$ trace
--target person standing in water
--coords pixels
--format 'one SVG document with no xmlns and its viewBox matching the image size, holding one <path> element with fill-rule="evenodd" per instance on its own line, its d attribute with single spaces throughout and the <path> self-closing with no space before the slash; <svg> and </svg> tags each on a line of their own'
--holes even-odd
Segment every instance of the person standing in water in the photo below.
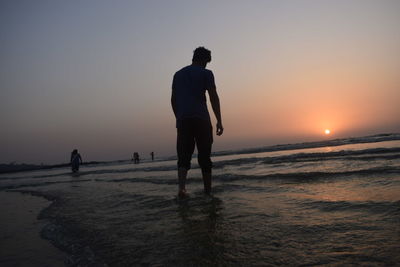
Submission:
<svg viewBox="0 0 400 267">
<path fill-rule="evenodd" d="M 206 101 L 206 90 L 208 93 L 213 111 L 217 120 L 216 129 L 216 133 L 219 137 L 223 132 L 223 128 L 220 107 L 219 97 L 217 93 L 213 74 L 211 70 L 206 69 L 206 65 L 211 61 L 211 52 L 207 49 L 203 47 L 198 47 L 194 51 L 191 65 L 187 66 L 176 72 L 173 78 L 171 102 L 172 108 L 176 119 L 177 137 L 178 171 L 178 178 L 179 186 L 178 197 L 186 197 L 186 180 L 188 171 L 191 166 L 191 159 L 196 145 L 198 152 L 198 162 L 201 168 L 204 187 L 204 191 L 207 195 L 211 193 L 212 167 L 212 163 L 210 158 L 213 139 L 212 127 Z"/>
<path fill-rule="evenodd" d="M 154 152 L 151 152 L 150 155 L 153 162 L 154 160 Z"/>
<path fill-rule="evenodd" d="M 134 159 L 134 163 L 137 164 L 140 162 L 139 153 L 138 152 L 134 152 L 134 157 L 133 155 Z"/>
<path fill-rule="evenodd" d="M 73 172 L 77 172 L 79 171 L 79 167 L 82 162 L 82 159 L 80 154 L 79 154 L 77 149 L 74 149 L 71 154 L 70 163 L 71 163 L 71 167 Z"/>
</svg>

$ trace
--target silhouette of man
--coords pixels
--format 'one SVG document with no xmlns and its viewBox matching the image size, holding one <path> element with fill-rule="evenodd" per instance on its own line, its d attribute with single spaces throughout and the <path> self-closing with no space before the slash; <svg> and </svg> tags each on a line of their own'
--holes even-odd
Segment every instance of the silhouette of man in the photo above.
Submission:
<svg viewBox="0 0 400 267">
<path fill-rule="evenodd" d="M 137 164 L 140 162 L 139 153 L 138 152 L 134 152 L 134 163 Z"/>
<path fill-rule="evenodd" d="M 212 163 L 210 157 L 213 139 L 212 126 L 206 102 L 206 90 L 208 93 L 213 111 L 217 120 L 216 129 L 216 133 L 219 137 L 223 132 L 223 128 L 220 109 L 220 104 L 212 71 L 206 69 L 206 65 L 211 61 L 211 52 L 203 47 L 198 47 L 194 51 L 191 65 L 187 66 L 176 72 L 173 78 L 171 102 L 172 108 L 176 118 L 177 136 L 178 172 L 179 190 L 178 197 L 186 197 L 186 188 L 185 188 L 187 173 L 191 166 L 191 159 L 196 144 L 198 152 L 198 162 L 201 168 L 204 186 L 204 191 L 207 195 L 211 193 L 211 173 Z"/>
<path fill-rule="evenodd" d="M 77 149 L 75 149 L 71 152 L 70 165 L 71 163 L 71 168 L 74 173 L 79 171 L 79 166 L 82 162 L 82 159 L 80 154 L 79 154 Z"/>
</svg>

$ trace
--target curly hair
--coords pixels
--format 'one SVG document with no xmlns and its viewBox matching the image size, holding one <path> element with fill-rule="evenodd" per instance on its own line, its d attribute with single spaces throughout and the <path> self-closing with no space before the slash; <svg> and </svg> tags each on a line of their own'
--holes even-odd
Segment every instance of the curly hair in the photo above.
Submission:
<svg viewBox="0 0 400 267">
<path fill-rule="evenodd" d="M 195 49 L 194 52 L 192 60 L 194 62 L 207 62 L 207 63 L 211 61 L 211 51 L 203 47 L 199 47 Z"/>
</svg>

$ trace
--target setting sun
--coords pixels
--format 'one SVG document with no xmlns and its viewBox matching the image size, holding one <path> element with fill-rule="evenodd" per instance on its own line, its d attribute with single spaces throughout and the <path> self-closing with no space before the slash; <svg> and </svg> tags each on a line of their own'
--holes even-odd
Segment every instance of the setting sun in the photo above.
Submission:
<svg viewBox="0 0 400 267">
<path fill-rule="evenodd" d="M 325 129 L 325 131 L 324 131 L 326 135 L 329 135 L 330 134 L 330 130 L 329 129 Z"/>
</svg>

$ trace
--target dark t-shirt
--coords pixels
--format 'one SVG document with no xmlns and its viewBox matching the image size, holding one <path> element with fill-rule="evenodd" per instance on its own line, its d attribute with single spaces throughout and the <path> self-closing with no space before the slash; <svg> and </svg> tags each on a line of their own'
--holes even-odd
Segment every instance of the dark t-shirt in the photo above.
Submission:
<svg viewBox="0 0 400 267">
<path fill-rule="evenodd" d="M 82 160 L 80 154 L 78 153 L 76 154 L 72 154 L 71 157 L 71 164 L 74 165 L 79 165 L 80 161 Z"/>
<path fill-rule="evenodd" d="M 173 79 L 172 89 L 174 92 L 176 104 L 176 114 L 177 126 L 178 128 L 181 120 L 188 118 L 199 118 L 205 120 L 210 121 L 209 113 L 207 108 L 206 95 L 205 96 L 206 91 L 212 88 L 215 88 L 215 83 L 212 71 L 206 69 L 199 66 L 189 65 L 176 72 Z"/>
</svg>

